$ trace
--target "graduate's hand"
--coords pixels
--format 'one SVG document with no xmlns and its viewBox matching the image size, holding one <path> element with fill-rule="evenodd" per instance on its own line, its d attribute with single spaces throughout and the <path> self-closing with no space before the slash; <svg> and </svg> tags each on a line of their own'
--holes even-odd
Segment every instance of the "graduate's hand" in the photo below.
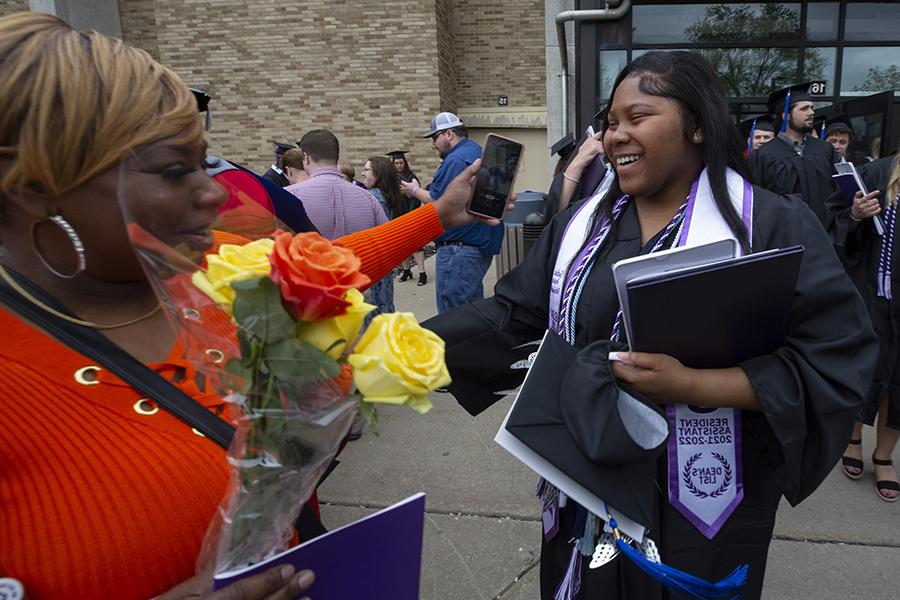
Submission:
<svg viewBox="0 0 900 600">
<path fill-rule="evenodd" d="M 599 155 L 605 155 L 602 139 L 602 130 L 585 140 L 572 160 L 565 170 L 566 175 L 575 179 L 580 179 L 581 172 Z"/>
<path fill-rule="evenodd" d="M 442 225 L 445 229 L 462 226 L 474 222 L 479 222 L 494 226 L 501 224 L 500 220 L 473 215 L 468 212 L 467 208 L 474 191 L 476 177 L 481 165 L 480 159 L 469 166 L 450 182 L 444 192 L 434 204 Z M 508 210 L 514 207 L 515 194 L 511 194 L 508 204 Z"/>
<path fill-rule="evenodd" d="M 154 600 L 289 600 L 310 589 L 315 579 L 313 572 L 307 569 L 295 574 L 293 566 L 281 564 L 257 575 L 245 578 L 214 592 L 212 590 L 212 577 L 210 573 L 202 573 L 182 583 Z"/>
<path fill-rule="evenodd" d="M 611 369 L 614 376 L 654 402 L 662 404 L 675 403 L 690 403 L 696 378 L 696 370 L 685 367 L 682 363 L 673 357 L 665 354 L 634 352 L 618 352 L 619 360 L 611 362 Z"/>
<path fill-rule="evenodd" d="M 877 197 L 881 194 L 879 190 L 875 190 L 864 196 L 860 190 L 855 195 L 853 203 L 851 207 L 851 215 L 853 219 L 860 221 L 878 214 L 882 211 Z"/>
</svg>

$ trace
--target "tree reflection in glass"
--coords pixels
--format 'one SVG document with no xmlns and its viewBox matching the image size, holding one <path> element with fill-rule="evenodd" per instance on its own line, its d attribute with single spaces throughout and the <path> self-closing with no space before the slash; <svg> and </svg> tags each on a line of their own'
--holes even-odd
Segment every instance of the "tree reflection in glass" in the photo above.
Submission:
<svg viewBox="0 0 900 600">
<path fill-rule="evenodd" d="M 733 43 L 737 40 L 762 42 L 768 45 L 780 43 L 797 43 L 800 38 L 800 23 L 799 8 L 797 4 L 768 3 L 752 5 L 720 4 L 706 7 L 703 18 L 686 28 L 685 33 L 688 41 L 699 44 Z M 770 93 L 775 87 L 792 83 L 797 78 L 799 53 L 797 48 L 760 47 L 756 48 L 709 48 L 700 50 L 719 72 L 727 96 L 764 96 Z M 828 60 L 813 49 L 809 49 L 806 54 L 805 72 L 810 79 L 823 78 Z"/>
</svg>

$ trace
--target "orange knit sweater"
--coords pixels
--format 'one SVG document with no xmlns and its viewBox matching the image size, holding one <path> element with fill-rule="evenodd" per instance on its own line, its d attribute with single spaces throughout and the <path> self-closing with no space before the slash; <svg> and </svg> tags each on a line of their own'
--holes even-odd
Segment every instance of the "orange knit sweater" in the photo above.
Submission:
<svg viewBox="0 0 900 600">
<path fill-rule="evenodd" d="M 135 408 L 140 395 L 107 371 L 99 371 L 97 385 L 78 384 L 74 374 L 91 362 L 5 310 L 0 309 L 0 576 L 20 578 L 31 600 L 50 598 L 114 599 L 150 599 L 193 575 L 202 538 L 227 485 L 229 472 L 220 448 L 168 413 L 140 414 Z M 354 234 L 338 240 L 362 258 L 364 272 L 376 281 L 407 256 L 442 231 L 434 208 L 429 205 L 374 229 Z M 189 375 L 178 386 L 211 410 L 221 406 L 220 398 L 199 392 L 188 367 L 174 353 L 167 362 L 151 366 L 170 379 L 178 369 L 186 369 Z"/>
</svg>

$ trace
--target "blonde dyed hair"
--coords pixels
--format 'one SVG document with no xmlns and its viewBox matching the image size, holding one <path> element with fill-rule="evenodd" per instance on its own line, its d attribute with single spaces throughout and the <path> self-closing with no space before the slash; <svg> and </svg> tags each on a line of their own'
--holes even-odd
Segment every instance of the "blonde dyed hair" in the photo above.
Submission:
<svg viewBox="0 0 900 600">
<path fill-rule="evenodd" d="M 173 144 L 202 144 L 203 132 L 194 95 L 174 72 L 156 62 L 145 52 L 97 32 L 79 32 L 55 16 L 27 12 L 0 18 L 0 192 L 32 190 L 52 195 L 64 193 L 75 188 L 122 161 L 130 151 L 151 142 L 173 137 Z"/>
<path fill-rule="evenodd" d="M 898 152 L 892 161 L 891 166 L 891 170 L 888 181 L 886 200 L 892 204 L 897 204 L 900 196 L 900 152 Z"/>
</svg>

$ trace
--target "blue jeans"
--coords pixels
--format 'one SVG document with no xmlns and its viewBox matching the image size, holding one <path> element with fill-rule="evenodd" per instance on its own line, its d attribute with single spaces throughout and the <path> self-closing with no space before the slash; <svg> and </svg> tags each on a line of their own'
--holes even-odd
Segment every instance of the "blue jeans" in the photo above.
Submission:
<svg viewBox="0 0 900 600">
<path fill-rule="evenodd" d="M 458 245 L 439 246 L 436 251 L 435 283 L 437 308 L 440 313 L 473 300 L 483 298 L 483 287 L 482 280 L 492 262 L 493 256 L 484 256 L 478 248 L 472 246 Z"/>
<path fill-rule="evenodd" d="M 364 321 L 364 325 L 368 326 L 369 322 L 378 314 L 389 312 L 395 312 L 394 301 L 393 273 L 389 273 L 387 276 L 372 284 L 365 293 L 364 297 L 367 302 L 376 306 L 374 310 L 367 315 Z"/>
</svg>

